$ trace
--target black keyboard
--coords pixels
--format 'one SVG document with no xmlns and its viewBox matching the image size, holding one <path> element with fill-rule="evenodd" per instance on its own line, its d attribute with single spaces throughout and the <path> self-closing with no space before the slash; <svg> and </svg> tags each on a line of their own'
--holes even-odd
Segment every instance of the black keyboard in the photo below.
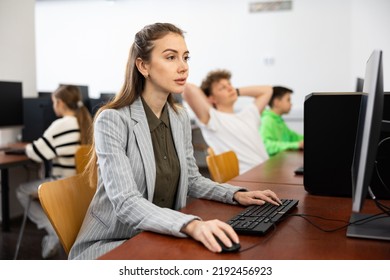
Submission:
<svg viewBox="0 0 390 280">
<path fill-rule="evenodd" d="M 299 201 L 291 199 L 281 199 L 282 205 L 278 206 L 270 203 L 266 203 L 263 205 L 251 205 L 231 219 L 227 223 L 232 226 L 237 233 L 249 234 L 258 235 L 263 235 L 272 227 L 274 223 L 278 222 L 281 218 L 296 207 Z"/>
</svg>

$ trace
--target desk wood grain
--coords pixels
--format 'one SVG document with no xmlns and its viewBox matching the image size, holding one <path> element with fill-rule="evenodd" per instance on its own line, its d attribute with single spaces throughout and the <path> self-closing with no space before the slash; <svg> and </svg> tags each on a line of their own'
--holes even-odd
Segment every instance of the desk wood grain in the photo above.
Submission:
<svg viewBox="0 0 390 280">
<path fill-rule="evenodd" d="M 259 182 L 279 184 L 284 184 L 303 185 L 303 175 L 295 175 L 294 171 L 299 167 L 303 165 L 303 151 L 284 151 L 272 157 L 265 162 L 242 174 L 234 178 L 232 182 L 236 181 Z"/>
</svg>

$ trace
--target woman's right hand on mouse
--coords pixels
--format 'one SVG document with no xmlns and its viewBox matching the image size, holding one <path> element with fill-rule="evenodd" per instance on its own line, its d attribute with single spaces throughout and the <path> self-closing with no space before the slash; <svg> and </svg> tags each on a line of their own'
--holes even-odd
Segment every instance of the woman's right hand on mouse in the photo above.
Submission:
<svg viewBox="0 0 390 280">
<path fill-rule="evenodd" d="M 232 227 L 226 223 L 216 219 L 214 220 L 205 221 L 195 220 L 192 221 L 182 228 L 182 232 L 190 236 L 194 239 L 203 243 L 206 248 L 213 252 L 221 252 L 222 248 L 215 239 L 214 235 L 218 237 L 227 247 L 231 247 L 232 245 L 231 239 L 234 243 L 239 243 L 239 239 L 238 236 Z"/>
</svg>

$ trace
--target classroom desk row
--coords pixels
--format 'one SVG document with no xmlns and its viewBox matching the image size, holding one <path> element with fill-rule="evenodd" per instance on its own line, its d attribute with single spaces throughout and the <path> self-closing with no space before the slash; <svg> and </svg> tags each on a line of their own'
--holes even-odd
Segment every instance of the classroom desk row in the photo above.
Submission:
<svg viewBox="0 0 390 280">
<path fill-rule="evenodd" d="M 316 196 L 308 194 L 303 188 L 303 178 L 294 174 L 294 170 L 303 164 L 303 152 L 286 152 L 275 157 L 247 172 L 233 179 L 229 183 L 247 188 L 251 190 L 260 189 L 270 189 L 276 192 L 280 198 L 290 198 L 299 200 L 298 208 L 292 212 L 296 214 L 303 214 L 322 217 L 330 220 L 308 217 L 315 225 L 325 230 L 340 229 L 333 232 L 327 232 L 319 229 L 300 216 L 292 216 L 276 225 L 275 229 L 263 236 L 239 235 L 240 239 L 241 249 L 239 253 L 216 254 L 209 251 L 200 243 L 190 238 L 178 238 L 144 231 L 98 259 L 117 259 L 140 260 L 156 259 L 175 260 L 255 260 L 259 259 L 278 260 L 296 260 L 319 259 L 337 260 L 342 259 L 390 259 L 390 243 L 383 241 L 352 238 L 346 237 L 346 230 L 345 226 L 349 219 L 351 212 L 351 198 Z M 195 214 L 205 220 L 216 218 L 225 221 L 244 209 L 245 207 L 225 204 L 201 199 L 193 199 L 181 212 Z M 378 213 L 373 201 L 367 201 L 363 210 L 367 213 Z"/>
<path fill-rule="evenodd" d="M 269 159 L 263 164 L 261 164 L 242 174 L 232 179 L 231 182 L 239 181 L 250 182 L 272 183 L 274 184 L 303 185 L 303 175 L 295 175 L 294 171 L 299 167 L 303 166 L 303 151 L 285 151 L 287 152 L 280 153 L 274 156 Z"/>
</svg>

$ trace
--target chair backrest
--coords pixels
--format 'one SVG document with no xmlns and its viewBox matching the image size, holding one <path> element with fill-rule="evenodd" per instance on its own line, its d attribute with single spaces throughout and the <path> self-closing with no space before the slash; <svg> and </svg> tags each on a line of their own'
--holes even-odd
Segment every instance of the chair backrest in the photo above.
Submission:
<svg viewBox="0 0 390 280">
<path fill-rule="evenodd" d="M 95 192 L 95 189 L 90 187 L 84 174 L 79 174 L 74 176 L 54 181 L 46 182 L 40 185 L 38 191 L 39 199 L 43 209 L 50 221 L 57 234 L 62 245 L 66 253 L 68 254 L 75 241 L 90 203 Z"/>
<path fill-rule="evenodd" d="M 212 149 L 213 148 L 208 148 L 208 152 L 209 154 L 206 158 L 207 165 L 211 176 L 212 180 L 219 183 L 223 183 L 239 175 L 239 163 L 236 155 L 234 151 L 229 151 L 216 155 Z"/>
<path fill-rule="evenodd" d="M 83 172 L 88 162 L 89 158 L 89 152 L 91 148 L 91 145 L 81 145 L 78 149 L 75 154 L 75 161 L 77 175 Z"/>
</svg>

